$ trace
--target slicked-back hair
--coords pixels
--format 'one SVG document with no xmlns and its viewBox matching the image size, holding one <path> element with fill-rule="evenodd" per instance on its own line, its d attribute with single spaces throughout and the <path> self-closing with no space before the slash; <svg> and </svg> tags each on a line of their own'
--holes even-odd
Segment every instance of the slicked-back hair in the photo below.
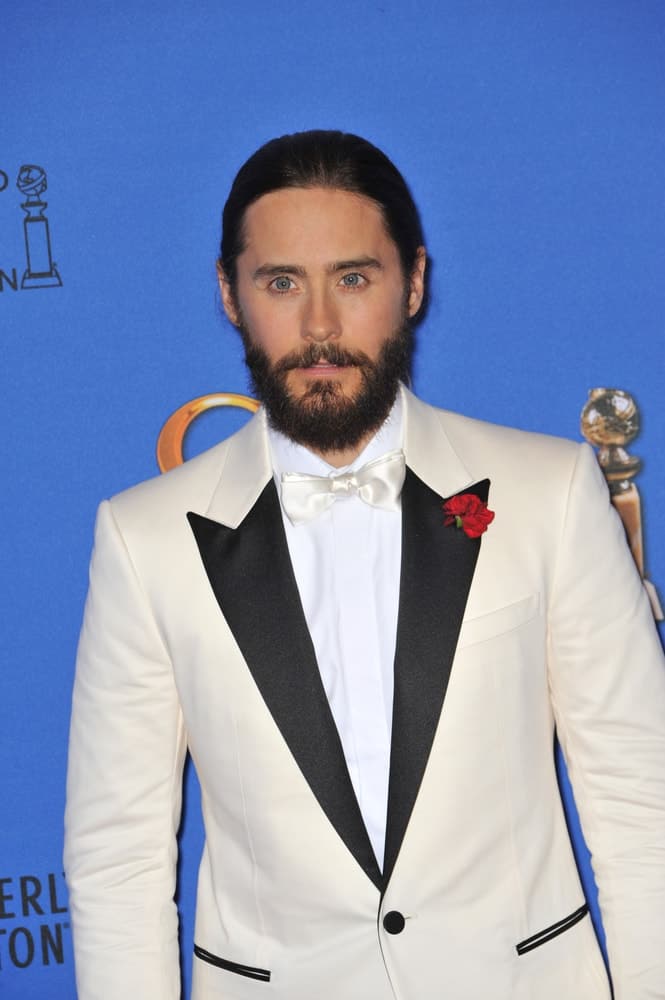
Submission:
<svg viewBox="0 0 665 1000">
<path fill-rule="evenodd" d="M 405 280 L 409 279 L 415 264 L 418 248 L 424 244 L 421 222 L 414 200 L 402 175 L 384 153 L 365 139 L 352 134 L 334 130 L 312 130 L 283 136 L 270 141 L 258 149 L 241 167 L 234 181 L 223 211 L 223 225 L 219 262 L 234 295 L 236 287 L 236 260 L 244 249 L 244 222 L 246 209 L 263 195 L 285 188 L 304 188 L 321 187 L 341 190 L 367 197 L 375 203 L 381 212 L 387 232 L 397 247 Z"/>
</svg>

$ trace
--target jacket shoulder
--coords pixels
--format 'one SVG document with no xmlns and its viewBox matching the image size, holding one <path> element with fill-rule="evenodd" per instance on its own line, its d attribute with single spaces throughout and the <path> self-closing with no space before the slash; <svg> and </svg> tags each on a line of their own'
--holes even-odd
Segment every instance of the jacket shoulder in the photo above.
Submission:
<svg viewBox="0 0 665 1000">
<path fill-rule="evenodd" d="M 115 518 L 120 522 L 162 522 L 189 510 L 204 511 L 218 487 L 230 454 L 243 455 L 247 466 L 251 466 L 256 456 L 256 442 L 261 433 L 261 418 L 257 413 L 237 432 L 203 452 L 171 470 L 141 482 L 112 496 L 108 501 Z"/>
<path fill-rule="evenodd" d="M 549 468 L 552 473 L 559 473 L 574 466 L 578 461 L 581 450 L 593 451 L 588 444 L 562 437 L 541 432 L 529 431 L 486 421 L 447 410 L 434 408 L 454 449 L 469 459 L 476 458 L 488 467 L 504 470 L 507 466 L 519 468 L 523 476 L 529 477 L 532 471 L 538 474 Z"/>
</svg>

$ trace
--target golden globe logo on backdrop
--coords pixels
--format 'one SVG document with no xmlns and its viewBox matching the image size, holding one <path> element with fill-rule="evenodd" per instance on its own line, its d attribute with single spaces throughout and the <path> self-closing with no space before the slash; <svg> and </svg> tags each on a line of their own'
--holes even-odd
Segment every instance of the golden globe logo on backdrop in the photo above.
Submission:
<svg viewBox="0 0 665 1000">
<path fill-rule="evenodd" d="M 53 258 L 49 220 L 45 214 L 49 203 L 42 199 L 48 187 L 46 170 L 42 167 L 32 164 L 23 164 L 17 171 L 15 184 L 11 184 L 10 173 L 0 168 L 0 232 L 7 234 L 9 239 L 19 231 L 21 226 L 21 210 L 25 263 L 18 264 L 14 256 L 15 250 L 0 246 L 0 294 L 6 290 L 17 291 L 61 287 L 62 282 L 56 262 Z M 5 260 L 5 252 L 15 259 Z M 15 189 L 19 193 L 11 198 Z"/>
</svg>

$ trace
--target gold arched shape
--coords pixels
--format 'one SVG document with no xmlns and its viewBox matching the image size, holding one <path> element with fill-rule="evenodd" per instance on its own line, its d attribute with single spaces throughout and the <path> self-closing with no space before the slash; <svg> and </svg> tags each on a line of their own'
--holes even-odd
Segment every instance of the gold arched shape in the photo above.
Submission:
<svg viewBox="0 0 665 1000">
<path fill-rule="evenodd" d="M 165 472 L 183 463 L 183 444 L 185 435 L 189 427 L 196 418 L 205 411 L 215 408 L 229 406 L 241 408 L 253 413 L 260 407 L 258 401 L 248 396 L 235 393 L 213 393 L 198 397 L 184 404 L 171 414 L 164 424 L 158 436 L 156 451 L 157 462 L 161 473 Z"/>
</svg>

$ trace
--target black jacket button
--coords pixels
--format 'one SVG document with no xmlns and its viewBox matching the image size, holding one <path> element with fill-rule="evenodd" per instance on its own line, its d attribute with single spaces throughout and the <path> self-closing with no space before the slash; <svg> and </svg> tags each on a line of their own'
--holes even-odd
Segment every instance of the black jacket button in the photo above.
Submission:
<svg viewBox="0 0 665 1000">
<path fill-rule="evenodd" d="M 397 910 L 386 913 L 383 919 L 383 926 L 386 931 L 391 934 L 398 934 L 402 932 L 405 926 L 405 917 Z"/>
</svg>

